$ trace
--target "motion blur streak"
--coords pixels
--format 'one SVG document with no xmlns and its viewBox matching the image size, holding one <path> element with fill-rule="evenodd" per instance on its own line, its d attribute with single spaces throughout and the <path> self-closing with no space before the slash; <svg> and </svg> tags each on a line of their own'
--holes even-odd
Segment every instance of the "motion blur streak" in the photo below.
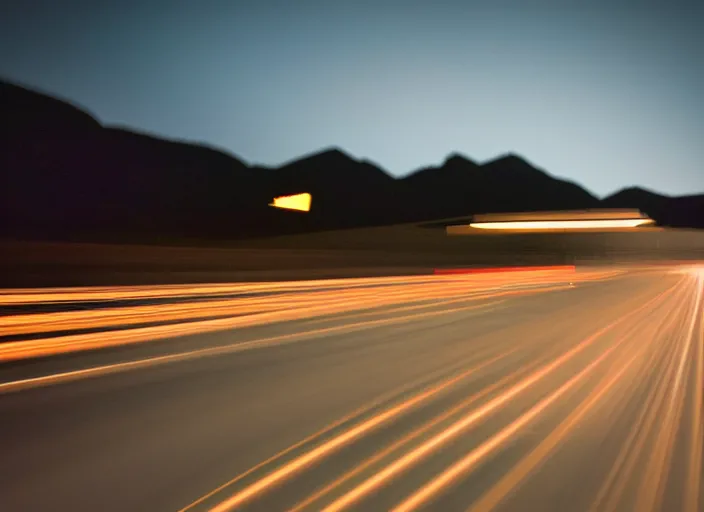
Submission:
<svg viewBox="0 0 704 512">
<path fill-rule="evenodd" d="M 330 289 L 343 287 L 348 288 L 356 288 L 370 286 L 382 286 L 400 284 L 421 284 L 431 282 L 438 283 L 437 279 L 426 276 L 395 276 L 367 278 L 312 280 L 276 282 L 187 285 L 156 285 L 33 289 L 8 289 L 0 291 L 0 305 L 72 303 L 106 301 L 170 298 L 210 298 L 228 295 L 275 292 L 280 293 Z"/>
<path fill-rule="evenodd" d="M 591 512 L 701 512 L 703 479 L 704 273 L 699 265 L 601 268 L 377 279 L 191 287 L 4 292 L 3 328 L 15 329 L 0 345 L 0 354 L 24 356 L 0 363 L 0 510 L 128 510 L 337 512 L 343 510 L 518 512 L 525 510 Z M 100 303 L 95 293 L 120 295 L 155 292 L 151 297 Z M 51 304 L 16 300 L 44 293 L 57 300 Z M 141 329 L 175 329 L 161 340 Z M 131 335 L 142 341 L 115 346 L 108 341 Z"/>
<path fill-rule="evenodd" d="M 241 491 L 211 509 L 214 512 L 222 512 L 233 508 L 279 481 L 339 448 L 345 444 L 401 414 L 418 404 L 430 398 L 487 366 L 509 355 L 512 351 L 494 358 L 421 393 L 391 408 L 373 416 L 369 419 L 289 463 L 278 470 Z"/>
<path fill-rule="evenodd" d="M 461 419 L 442 432 L 408 453 L 324 509 L 324 512 L 331 512 L 342 510 L 374 489 L 382 485 L 412 464 L 417 464 L 423 458 L 456 436 L 500 407 L 568 361 L 603 335 L 628 317 L 623 317 L 581 342 L 558 358 L 523 379 L 503 393 Z M 475 458 L 473 457 L 459 463 L 458 469 L 452 469 L 448 474 L 433 482 L 395 510 L 399 512 L 413 509 L 469 465 L 469 461 L 474 462 Z M 536 406 L 533 416 L 551 402 L 560 396 L 613 350 L 618 346 L 614 344 L 585 369 L 555 392 L 550 399 Z M 631 314 L 650 306 L 660 295 Z M 520 425 L 528 420 L 521 417 Z"/>
<path fill-rule="evenodd" d="M 470 414 L 443 432 L 409 453 L 324 509 L 327 512 L 341 510 L 382 484 L 391 477 L 411 464 L 416 463 L 426 454 L 448 440 L 505 403 L 567 361 L 627 317 L 623 317 L 583 341 L 571 350 L 544 367 L 525 378 L 520 382 L 479 409 Z M 284 476 L 308 463 L 311 457 L 320 457 L 332 450 L 316 449 L 275 473 L 229 498 L 212 509 L 219 512 L 232 509 Z M 649 306 L 656 300 L 660 300 L 662 294 L 631 313 L 631 315 Z M 372 418 L 371 425 L 376 425 L 376 418 Z"/>
<path fill-rule="evenodd" d="M 438 284 L 442 282 L 437 276 L 426 275 L 364 278 L 347 278 L 275 282 L 192 285 L 157 285 L 33 289 L 12 289 L 0 290 L 0 306 L 35 304 L 51 304 L 62 303 L 75 304 L 83 302 L 138 300 L 173 298 L 195 298 L 204 299 L 231 295 L 259 293 L 288 293 L 373 287 L 381 287 L 397 285 L 409 285 Z M 490 275 L 494 268 L 484 268 L 486 275 L 474 277 L 470 284 L 489 286 L 503 282 L 505 277 Z M 540 267 L 531 273 L 524 272 L 527 279 L 539 278 L 567 269 L 563 266 Z M 595 276 L 605 276 L 620 272 L 615 269 L 589 270 Z M 446 276 L 447 282 L 456 284 L 469 282 Z M 576 270 L 571 266 L 567 266 L 568 270 Z M 518 267 L 527 271 L 530 267 Z"/>
<path fill-rule="evenodd" d="M 351 331 L 370 328 L 397 323 L 403 323 L 420 319 L 425 317 L 436 316 L 450 312 L 465 311 L 485 308 L 487 304 L 476 306 L 468 306 L 444 310 L 439 312 L 434 311 L 405 316 L 386 318 L 378 320 L 346 324 L 333 327 L 253 340 L 204 349 L 181 352 L 157 357 L 153 357 L 126 362 L 92 367 L 74 371 L 56 373 L 28 379 L 17 380 L 0 383 L 0 393 L 13 392 L 86 378 L 108 375 L 121 372 L 152 367 L 164 364 L 182 362 L 199 358 L 229 354 L 255 348 L 308 339 L 322 335 L 327 335 L 341 331 Z M 145 338 L 144 341 L 151 341 L 154 337 L 150 339 Z M 497 303 L 488 303 L 489 307 Z M 31 352 L 32 356 L 37 353 Z"/>
<path fill-rule="evenodd" d="M 542 412 L 592 371 L 623 343 L 632 339 L 633 330 L 628 337 L 619 339 L 582 370 L 571 378 L 564 384 L 489 440 L 471 452 L 397 507 L 393 512 L 410 512 L 455 480 L 508 440 Z M 586 401 L 579 405 L 565 423 L 568 425 L 576 420 L 574 416 L 583 416 L 587 409 L 595 404 L 595 397 L 600 398 L 617 383 L 623 374 L 640 354 L 641 351 L 633 350 L 633 355 L 623 362 L 615 363 L 611 366 L 617 368 L 612 377 L 596 386 Z M 487 510 L 491 508 L 480 501 L 477 505 L 479 510 Z M 549 435 L 543 442 L 548 446 L 554 442 Z M 520 465 L 514 467 L 514 472 L 518 467 L 518 472 L 522 471 Z M 545 449 L 543 445 L 539 445 L 538 450 Z"/>
<path fill-rule="evenodd" d="M 702 405 L 704 401 L 703 393 L 704 383 L 704 321 L 699 329 L 699 339 L 696 345 L 696 352 L 694 358 L 694 363 L 696 367 L 694 381 L 701 385 L 696 385 L 692 394 L 692 417 L 690 452 L 690 458 L 688 468 L 688 475 L 685 488 L 685 509 L 690 510 L 697 510 L 700 502 L 700 484 L 702 476 L 702 463 L 704 436 L 704 428 L 702 422 Z M 701 301 L 703 273 L 699 272 L 698 277 L 699 283 L 698 300 Z M 696 309 L 693 314 L 693 319 L 697 313 Z"/>
<path fill-rule="evenodd" d="M 327 433 L 342 425 L 359 417 L 377 406 L 383 405 L 386 401 L 391 400 L 395 397 L 410 391 L 418 383 L 411 383 L 403 386 L 388 393 L 361 407 L 328 425 L 324 428 L 280 452 L 227 482 L 211 492 L 185 507 L 179 510 L 179 512 L 187 512 L 217 493 L 236 483 L 257 470 L 275 461 L 280 459 L 297 448 L 318 439 Z"/>
<path fill-rule="evenodd" d="M 686 335 L 681 340 L 682 347 L 677 351 L 680 355 L 673 381 L 671 385 L 666 409 L 660 419 L 660 425 L 655 446 L 652 452 L 646 468 L 646 478 L 642 480 L 637 506 L 637 510 L 652 511 L 659 509 L 665 485 L 665 468 L 669 467 L 677 429 L 679 425 L 685 398 L 683 383 L 685 376 L 685 372 L 691 361 L 690 353 L 696 321 L 700 312 L 701 292 L 701 287 L 698 282 L 696 289 L 696 297 Z"/>
<path fill-rule="evenodd" d="M 604 353 L 548 396 L 497 434 L 474 450 L 418 491 L 405 501 L 393 509 L 393 512 L 409 512 L 418 508 L 423 502 L 427 501 L 433 496 L 479 462 L 493 451 L 501 447 L 502 443 L 506 443 L 518 432 L 569 390 L 579 383 L 595 369 L 616 347 L 608 348 Z M 615 375 L 614 382 L 621 376 L 622 370 Z"/>
<path fill-rule="evenodd" d="M 326 292 L 291 294 L 262 298 L 245 298 L 140 306 L 104 308 L 90 311 L 68 311 L 19 315 L 0 316 L 0 325 L 3 335 L 33 334 L 63 330 L 75 330 L 134 325 L 157 322 L 170 322 L 208 317 L 232 316 L 309 307 L 315 305 L 339 306 L 344 305 L 350 310 L 357 306 L 380 305 L 447 297 L 455 295 L 464 296 L 468 293 L 484 289 L 475 286 L 468 289 L 467 283 L 454 284 L 450 283 L 428 284 L 421 286 L 405 286 L 401 288 L 371 289 L 361 291 L 351 290 L 337 290 Z M 513 285 L 545 285 L 554 282 L 546 276 L 536 280 L 535 274 Z M 270 317 L 265 317 L 263 322 L 267 322 Z M 586 279 L 587 275 L 579 278 Z"/>
<path fill-rule="evenodd" d="M 639 219 L 594 220 L 568 220 L 546 221 L 525 221 L 489 222 L 471 223 L 470 227 L 482 229 L 511 230 L 556 230 L 603 229 L 634 228 L 641 225 L 653 223 L 650 219 L 639 218 Z"/>
<path fill-rule="evenodd" d="M 390 454 L 417 438 L 445 420 L 462 411 L 469 406 L 495 390 L 500 388 L 515 378 L 519 375 L 526 373 L 526 369 L 522 368 L 506 376 L 489 386 L 472 395 L 454 407 L 446 411 L 404 437 L 389 446 L 378 452 L 373 456 L 359 464 L 354 470 L 350 471 L 294 507 L 288 512 L 297 512 L 308 506 L 355 476 L 361 473 L 366 469 Z"/>
<path fill-rule="evenodd" d="M 549 270 L 552 272 L 562 271 L 569 272 L 575 272 L 576 267 L 572 265 L 566 265 L 564 266 L 540 267 L 506 267 L 484 268 L 440 268 L 434 269 L 434 274 L 478 274 L 491 273 L 514 272 L 533 272 L 545 270 Z"/>
<path fill-rule="evenodd" d="M 604 481 L 591 508 L 593 510 L 615 511 L 618 507 L 618 502 L 622 498 L 628 479 L 632 474 L 639 455 L 642 455 L 643 448 L 657 418 L 659 408 L 663 402 L 666 391 L 666 383 L 674 370 L 675 357 L 676 353 L 672 351 L 665 369 L 661 374 L 657 387 L 652 389 L 639 416 L 630 430 L 628 438 L 623 444 L 616 460 L 611 467 L 611 470 Z M 609 494 L 611 490 L 610 498 L 605 505 L 600 504 Z M 614 479 L 618 477 L 618 481 L 614 485 Z M 679 320 L 678 315 L 675 319 Z"/>
<path fill-rule="evenodd" d="M 105 307 L 89 311 L 67 311 L 23 314 L 0 317 L 0 331 L 3 336 L 78 331 L 78 334 L 60 335 L 47 338 L 10 341 L 0 344 L 0 362 L 129 344 L 230 329 L 256 326 L 370 309 L 449 299 L 468 300 L 484 299 L 514 292 L 528 293 L 552 290 L 555 285 L 564 285 L 565 281 L 580 282 L 603 278 L 604 271 L 573 274 L 568 278 L 562 272 L 538 271 L 522 273 L 521 279 L 495 278 L 487 283 L 470 277 L 449 279 L 440 277 L 422 284 L 406 283 L 361 289 L 353 288 L 269 296 L 264 298 L 243 297 L 234 299 L 110 308 Z M 100 330 L 111 328 L 110 337 Z M 98 332 L 79 333 L 85 329 Z M 495 290 L 499 284 L 502 291 Z"/>
<path fill-rule="evenodd" d="M 623 365 L 618 364 L 616 373 L 612 375 L 607 374 L 578 407 L 531 452 L 527 455 L 510 471 L 478 500 L 472 506 L 467 512 L 487 512 L 493 509 L 513 492 L 530 474 L 534 470 L 541 465 L 569 434 L 580 425 L 580 420 L 593 408 L 598 405 L 605 395 L 622 377 L 625 372 L 634 362 L 635 358 L 643 354 L 645 350 L 640 350 Z M 676 311 L 678 304 L 673 302 L 666 314 L 674 320 L 677 316 L 672 316 Z M 659 352 L 653 351 L 645 366 L 648 367 L 655 359 Z M 645 334 L 655 339 L 656 330 L 652 329 Z"/>
</svg>

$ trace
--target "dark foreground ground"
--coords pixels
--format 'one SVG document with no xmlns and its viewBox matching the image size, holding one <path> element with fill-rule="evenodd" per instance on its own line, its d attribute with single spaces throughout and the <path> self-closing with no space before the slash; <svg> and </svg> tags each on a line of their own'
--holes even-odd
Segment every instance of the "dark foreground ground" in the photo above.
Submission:
<svg viewBox="0 0 704 512">
<path fill-rule="evenodd" d="M 217 246 L 196 241 L 157 245 L 44 242 L 0 240 L 0 287 L 27 287 L 135 284 L 171 284 L 330 278 L 429 274 L 435 267 L 499 266 L 575 264 L 582 266 L 704 260 L 704 231 L 644 228 L 627 232 L 592 232 L 501 234 L 462 236 L 447 236 L 443 224 L 434 227 L 405 225 L 323 232 L 248 240 Z"/>
<path fill-rule="evenodd" d="M 268 322 L 248 327 L 41 360 L 6 362 L 0 369 L 0 511 L 90 510 L 113 511 L 250 510 L 273 512 L 289 510 L 438 511 L 699 511 L 702 487 L 703 275 L 700 270 L 658 270 L 598 275 L 584 281 L 569 275 L 518 285 L 514 281 L 398 283 L 346 309 L 309 311 L 279 323 Z M 91 367 L 94 373 L 66 374 Z"/>
</svg>

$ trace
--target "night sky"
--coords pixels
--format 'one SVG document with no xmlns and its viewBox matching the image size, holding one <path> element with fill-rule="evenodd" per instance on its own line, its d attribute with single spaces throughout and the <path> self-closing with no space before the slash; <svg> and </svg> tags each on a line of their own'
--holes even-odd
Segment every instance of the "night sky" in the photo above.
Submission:
<svg viewBox="0 0 704 512">
<path fill-rule="evenodd" d="M 103 121 L 169 137 L 202 141 L 225 149 L 251 163 L 276 165 L 327 146 L 340 146 L 356 157 L 369 159 L 397 176 L 441 161 L 455 150 L 481 162 L 507 152 L 519 153 L 548 172 L 580 182 L 599 196 L 633 184 L 672 194 L 704 193 L 704 1 L 592 0 L 578 1 L 442 1 L 291 0 L 277 1 L 29 0 L 2 2 L 0 9 L 0 76 L 45 90 L 81 105 Z"/>
</svg>

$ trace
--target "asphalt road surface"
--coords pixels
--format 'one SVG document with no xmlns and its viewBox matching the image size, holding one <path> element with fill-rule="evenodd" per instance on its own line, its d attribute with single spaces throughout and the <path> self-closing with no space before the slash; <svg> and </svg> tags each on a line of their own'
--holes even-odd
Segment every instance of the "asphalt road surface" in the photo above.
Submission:
<svg viewBox="0 0 704 512">
<path fill-rule="evenodd" d="M 692 267 L 652 269 L 551 270 L 500 274 L 397 277 L 294 283 L 1 291 L 0 305 L 0 511 L 343 511 L 638 511 L 696 512 L 702 509 L 702 390 L 704 383 L 703 269 Z"/>
</svg>

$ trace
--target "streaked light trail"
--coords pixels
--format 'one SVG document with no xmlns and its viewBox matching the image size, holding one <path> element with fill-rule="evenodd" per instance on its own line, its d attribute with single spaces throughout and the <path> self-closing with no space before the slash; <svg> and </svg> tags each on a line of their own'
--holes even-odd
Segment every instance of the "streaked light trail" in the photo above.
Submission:
<svg viewBox="0 0 704 512">
<path fill-rule="evenodd" d="M 113 510 L 177 510 L 181 512 L 271 510 L 302 512 L 461 510 L 468 512 L 564 511 L 566 502 L 576 512 L 700 512 L 702 505 L 704 331 L 704 266 L 691 264 L 666 267 L 595 268 L 554 267 L 457 274 L 299 282 L 2 291 L 0 362 L 0 437 L 5 443 L 0 464 L 8 478 L 0 484 L 2 510 L 99 509 L 108 495 Z"/>
<path fill-rule="evenodd" d="M 491 230 L 551 230 L 608 229 L 631 228 L 653 223 L 651 219 L 637 218 L 639 219 L 570 220 L 540 221 L 527 221 L 485 222 L 471 223 L 468 225 L 472 228 Z"/>
</svg>

